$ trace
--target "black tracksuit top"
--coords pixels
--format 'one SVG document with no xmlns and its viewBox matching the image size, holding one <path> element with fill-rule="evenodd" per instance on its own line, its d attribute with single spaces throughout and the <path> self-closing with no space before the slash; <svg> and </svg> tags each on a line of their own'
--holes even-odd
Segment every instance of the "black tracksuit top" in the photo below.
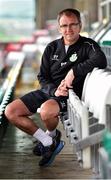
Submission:
<svg viewBox="0 0 111 180">
<path fill-rule="evenodd" d="M 64 79 L 70 69 L 73 69 L 74 74 L 75 78 L 73 82 L 73 88 L 76 94 L 81 98 L 81 96 L 84 80 L 88 72 L 90 72 L 96 67 L 103 69 L 107 66 L 107 63 L 106 58 L 99 45 L 94 41 L 92 39 L 80 36 L 77 42 L 69 46 L 67 53 L 65 51 L 65 47 L 63 42 L 63 38 L 59 39 L 56 40 L 48 44 L 43 54 L 40 69 L 40 71 L 38 75 L 38 79 L 40 83 L 42 91 L 51 96 L 54 96 L 54 93 L 57 88 L 62 80 Z"/>
</svg>

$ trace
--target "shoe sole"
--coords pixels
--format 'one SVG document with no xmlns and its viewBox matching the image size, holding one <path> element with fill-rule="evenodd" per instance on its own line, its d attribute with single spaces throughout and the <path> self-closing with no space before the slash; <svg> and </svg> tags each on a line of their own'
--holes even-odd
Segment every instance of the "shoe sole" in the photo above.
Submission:
<svg viewBox="0 0 111 180">
<path fill-rule="evenodd" d="M 65 144 L 65 142 L 64 141 L 60 141 L 59 145 L 58 146 L 53 153 L 49 161 L 47 161 L 49 162 L 43 165 L 39 165 L 45 167 L 46 166 L 50 166 L 54 160 L 57 154 L 59 154 L 63 148 Z"/>
</svg>

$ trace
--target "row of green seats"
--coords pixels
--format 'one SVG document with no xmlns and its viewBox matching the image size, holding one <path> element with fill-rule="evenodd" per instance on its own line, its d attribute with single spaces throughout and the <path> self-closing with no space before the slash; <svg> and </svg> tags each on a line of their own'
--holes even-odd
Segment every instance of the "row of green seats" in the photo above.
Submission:
<svg viewBox="0 0 111 180">
<path fill-rule="evenodd" d="M 101 45 L 110 46 L 111 46 L 111 41 L 109 40 L 105 40 L 107 41 L 103 41 L 101 44 Z"/>
</svg>

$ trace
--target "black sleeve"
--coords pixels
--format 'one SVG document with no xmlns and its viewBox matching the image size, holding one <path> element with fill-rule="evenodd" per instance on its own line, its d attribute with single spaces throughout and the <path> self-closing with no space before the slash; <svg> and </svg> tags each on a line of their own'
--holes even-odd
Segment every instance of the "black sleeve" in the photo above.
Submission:
<svg viewBox="0 0 111 180">
<path fill-rule="evenodd" d="M 93 41 L 89 42 L 84 43 L 84 48 L 86 49 L 85 51 L 87 55 L 88 58 L 85 59 L 84 62 L 79 63 L 77 66 L 73 67 L 73 71 L 75 76 L 86 76 L 87 73 L 92 71 L 93 69 L 93 68 L 97 67 L 101 69 L 102 69 L 106 68 L 107 64 L 107 61 L 105 56 L 101 49 L 97 43 Z"/>
<path fill-rule="evenodd" d="M 41 61 L 40 71 L 37 77 L 38 77 L 39 82 L 42 90 L 47 94 L 53 96 L 56 89 L 56 84 L 55 86 L 54 81 L 53 83 L 51 79 L 50 68 L 50 55 L 52 52 L 52 48 L 49 46 L 47 46 L 43 54 Z"/>
</svg>

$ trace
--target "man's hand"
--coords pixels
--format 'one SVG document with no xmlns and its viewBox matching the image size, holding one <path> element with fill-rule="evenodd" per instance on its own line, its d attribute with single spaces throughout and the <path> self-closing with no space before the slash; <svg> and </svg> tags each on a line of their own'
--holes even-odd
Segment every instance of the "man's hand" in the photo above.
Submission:
<svg viewBox="0 0 111 180">
<path fill-rule="evenodd" d="M 72 88 L 72 83 L 75 77 L 74 76 L 73 70 L 71 69 L 67 74 L 65 78 L 65 84 L 67 88 Z"/>
<path fill-rule="evenodd" d="M 72 81 L 74 80 L 74 76 L 72 68 L 67 74 L 64 80 L 63 79 L 55 92 L 55 96 L 58 96 L 56 97 L 61 96 L 68 96 L 68 89 L 71 88 L 72 88 Z"/>
<path fill-rule="evenodd" d="M 55 96 L 58 96 L 56 97 L 61 96 L 68 96 L 68 89 L 66 85 L 65 80 L 62 80 L 60 84 L 55 92 Z"/>
</svg>

